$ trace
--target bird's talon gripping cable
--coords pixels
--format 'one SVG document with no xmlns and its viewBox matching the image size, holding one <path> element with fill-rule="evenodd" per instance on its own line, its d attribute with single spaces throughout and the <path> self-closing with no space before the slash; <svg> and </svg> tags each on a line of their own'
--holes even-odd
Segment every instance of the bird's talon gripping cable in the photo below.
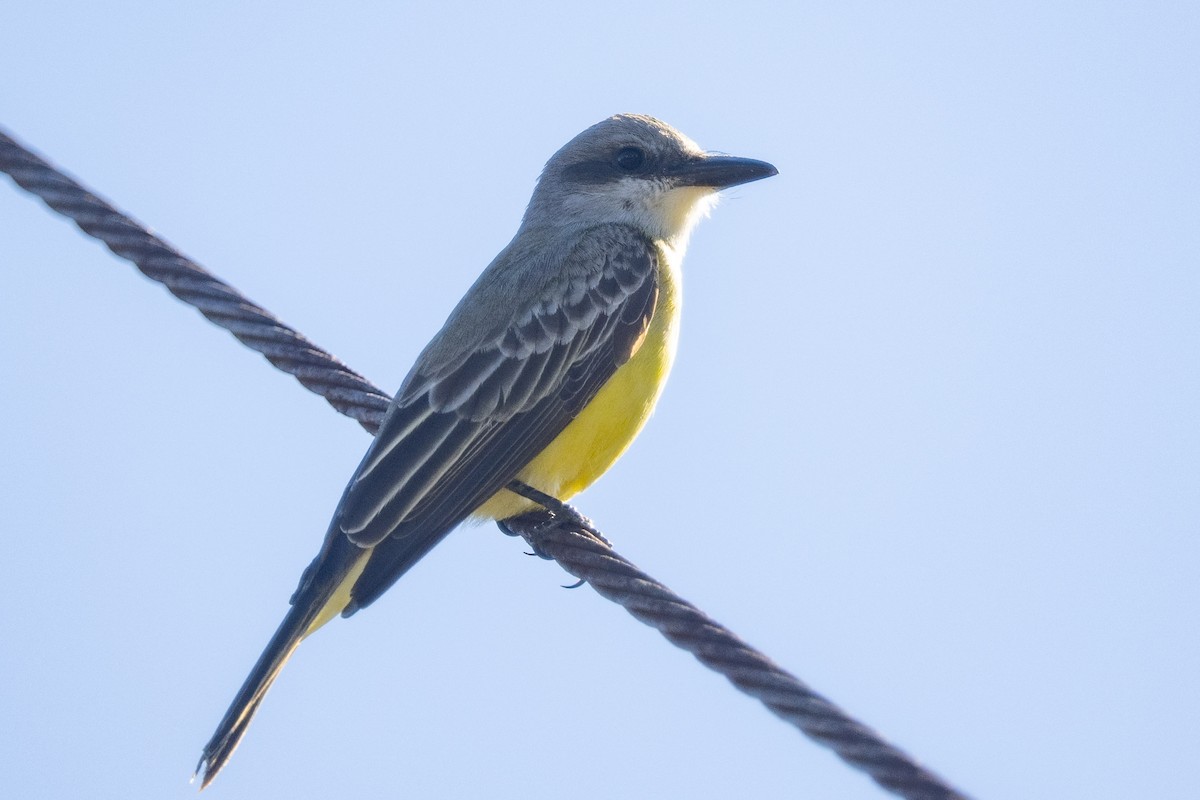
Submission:
<svg viewBox="0 0 1200 800">
<path fill-rule="evenodd" d="M 537 534 L 561 525 L 566 525 L 586 534 L 607 548 L 612 549 L 612 543 L 601 534 L 590 519 L 568 504 L 519 480 L 513 480 L 507 486 L 508 490 L 520 495 L 542 506 L 543 511 L 530 513 L 521 517 L 528 519 L 532 514 L 541 514 L 546 516 L 545 520 L 538 523 Z M 502 529 L 509 535 L 522 535 L 513 532 L 501 523 Z"/>
</svg>

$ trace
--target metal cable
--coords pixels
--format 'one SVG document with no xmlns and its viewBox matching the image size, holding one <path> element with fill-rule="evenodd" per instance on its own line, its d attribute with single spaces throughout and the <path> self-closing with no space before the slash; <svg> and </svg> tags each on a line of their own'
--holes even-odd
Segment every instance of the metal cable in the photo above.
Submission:
<svg viewBox="0 0 1200 800">
<path fill-rule="evenodd" d="M 0 130 L 0 167 L 21 187 L 42 199 L 52 209 L 74 221 L 82 231 L 104 243 L 114 254 L 133 263 L 144 275 L 165 285 L 175 296 L 198 309 L 208 319 L 231 333 L 247 346 L 263 355 L 277 368 L 295 377 L 309 390 L 323 397 L 338 411 L 356 420 L 374 435 L 391 398 L 353 370 L 192 261 L 143 226 L 61 172 Z"/>
<path fill-rule="evenodd" d="M 548 526 L 537 513 L 504 522 L 507 529 L 527 539 L 537 552 L 553 558 L 568 571 L 722 675 L 741 690 L 895 794 L 914 800 L 942 800 L 966 797 L 744 642 L 569 520 Z M 49 164 L 0 130 L 0 168 L 21 186 L 152 278 L 276 366 L 374 434 L 390 402 L 389 396 L 322 349 L 158 238 L 150 231 Z"/>
</svg>

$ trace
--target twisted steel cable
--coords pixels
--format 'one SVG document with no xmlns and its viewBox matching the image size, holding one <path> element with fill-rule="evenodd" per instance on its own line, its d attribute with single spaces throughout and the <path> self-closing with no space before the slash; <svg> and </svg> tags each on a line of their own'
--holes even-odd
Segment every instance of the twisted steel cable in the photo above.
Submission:
<svg viewBox="0 0 1200 800">
<path fill-rule="evenodd" d="M 309 390 L 325 398 L 336 410 L 354 419 L 374 435 L 391 400 L 389 396 L 327 352 L 173 248 L 149 230 L 60 171 L 0 130 L 0 168 L 25 190 L 41 198 L 52 209 L 74 221 L 82 231 L 104 243 L 114 254 L 133 263 L 146 276 L 161 283 L 180 300 L 198 309 L 208 320 L 229 331 L 248 347 L 262 354 L 277 368 L 293 376 Z"/>
<path fill-rule="evenodd" d="M 852 717 L 632 564 L 567 516 L 537 512 L 503 522 L 502 529 L 525 538 L 535 551 L 546 556 L 682 648 L 782 718 L 896 795 L 914 800 L 943 800 L 967 797 Z M 374 435 L 390 402 L 389 396 L 327 352 L 174 249 L 170 245 L 0 130 L 0 168 L 21 186 L 137 268 L 284 371 Z"/>
</svg>

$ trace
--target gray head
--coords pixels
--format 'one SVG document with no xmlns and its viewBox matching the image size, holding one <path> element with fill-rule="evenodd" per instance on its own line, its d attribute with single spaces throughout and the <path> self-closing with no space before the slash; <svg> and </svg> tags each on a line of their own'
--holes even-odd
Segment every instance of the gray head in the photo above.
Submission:
<svg viewBox="0 0 1200 800">
<path fill-rule="evenodd" d="M 778 170 L 764 161 L 706 153 L 689 138 L 662 121 L 643 115 L 616 115 L 586 129 L 561 148 L 546 164 L 525 216 L 524 225 L 587 226 L 606 223 L 627 223 L 674 247 L 682 248 L 694 223 L 714 204 L 717 190 L 776 175 Z"/>
</svg>

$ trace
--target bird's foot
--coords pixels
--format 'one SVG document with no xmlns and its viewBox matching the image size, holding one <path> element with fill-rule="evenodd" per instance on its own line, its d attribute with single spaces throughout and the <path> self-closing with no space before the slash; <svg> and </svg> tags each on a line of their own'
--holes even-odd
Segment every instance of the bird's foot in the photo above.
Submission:
<svg viewBox="0 0 1200 800">
<path fill-rule="evenodd" d="M 589 519 L 567 506 L 567 513 L 556 512 L 542 509 L 497 521 L 497 525 L 504 534 L 511 536 L 518 536 L 524 539 L 532 549 L 532 554 L 548 560 L 553 558 L 544 549 L 540 543 L 546 535 L 557 529 L 563 528 L 584 534 L 606 548 L 611 549 L 612 545 L 592 524 Z"/>
<path fill-rule="evenodd" d="M 534 539 L 557 527 L 567 527 L 587 535 L 611 550 L 611 542 L 598 530 L 590 519 L 568 504 L 550 495 L 519 481 L 514 480 L 508 485 L 508 489 L 540 505 L 541 509 L 525 513 L 511 519 L 516 530 L 506 525 L 503 521 L 498 523 L 503 531 L 509 535 L 519 535 L 526 539 L 537 555 L 548 558 Z"/>
</svg>

